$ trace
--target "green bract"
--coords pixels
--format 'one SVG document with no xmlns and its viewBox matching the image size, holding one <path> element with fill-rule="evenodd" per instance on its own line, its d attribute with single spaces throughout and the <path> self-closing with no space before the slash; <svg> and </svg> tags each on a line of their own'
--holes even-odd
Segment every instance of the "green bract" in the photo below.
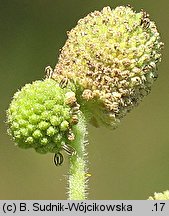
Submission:
<svg viewBox="0 0 169 216">
<path fill-rule="evenodd" d="M 142 11 L 137 13 L 129 7 L 120 6 L 113 10 L 108 7 L 103 8 L 102 12 L 95 11 L 79 21 L 76 27 L 68 33 L 68 39 L 61 52 L 58 63 L 55 69 L 55 76 L 67 77 L 75 82 L 78 90 L 78 98 L 83 101 L 82 109 L 90 110 L 90 116 L 95 124 L 111 126 L 111 129 L 115 127 L 121 118 L 141 101 L 143 97 L 149 93 L 153 82 L 157 78 L 156 65 L 160 60 L 161 55 L 160 53 L 162 45 L 158 31 L 154 22 L 150 21 L 148 13 Z"/>
<path fill-rule="evenodd" d="M 9 108 L 7 112 L 7 122 L 9 126 L 9 132 L 12 136 L 15 142 L 19 147 L 24 148 L 34 148 L 38 152 L 43 153 L 52 152 L 56 153 L 60 151 L 63 145 L 69 143 L 69 132 L 73 129 L 71 109 L 72 109 L 69 105 L 65 103 L 65 95 L 71 90 L 66 88 L 62 89 L 57 82 L 51 79 L 47 79 L 43 81 L 36 81 L 31 84 L 27 84 L 19 91 L 15 94 Z"/>
</svg>

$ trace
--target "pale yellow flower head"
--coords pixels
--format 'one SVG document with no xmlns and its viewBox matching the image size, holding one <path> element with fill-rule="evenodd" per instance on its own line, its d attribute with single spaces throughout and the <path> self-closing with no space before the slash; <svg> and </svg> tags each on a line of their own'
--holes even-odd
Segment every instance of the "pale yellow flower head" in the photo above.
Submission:
<svg viewBox="0 0 169 216">
<path fill-rule="evenodd" d="M 162 193 L 157 193 L 155 192 L 153 197 L 151 196 L 150 195 L 149 200 L 169 200 L 169 190 L 167 190 Z"/>
<path fill-rule="evenodd" d="M 61 52 L 58 63 L 55 69 L 55 80 L 59 77 L 65 77 L 74 82 L 77 87 L 78 100 L 83 102 L 81 108 L 89 110 L 89 117 L 95 121 L 96 125 L 106 125 L 115 128 L 122 117 L 134 107 L 137 106 L 144 96 L 148 94 L 154 81 L 157 77 L 157 64 L 161 58 L 161 48 L 163 44 L 160 41 L 160 37 L 154 22 L 150 20 L 147 13 L 142 11 L 137 13 L 129 7 L 120 6 L 112 10 L 110 7 L 105 7 L 101 12 L 97 11 L 91 13 L 84 18 L 79 20 L 77 26 L 68 33 L 68 38 Z"/>
</svg>

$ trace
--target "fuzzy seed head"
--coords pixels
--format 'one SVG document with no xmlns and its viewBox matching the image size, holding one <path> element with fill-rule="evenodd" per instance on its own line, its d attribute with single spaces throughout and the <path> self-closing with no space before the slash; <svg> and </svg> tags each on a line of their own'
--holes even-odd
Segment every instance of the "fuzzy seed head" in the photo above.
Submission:
<svg viewBox="0 0 169 216">
<path fill-rule="evenodd" d="M 75 82 L 78 89 L 79 97 L 90 111 L 91 115 L 91 119 L 95 119 L 100 124 L 115 127 L 121 118 L 141 101 L 143 97 L 149 93 L 152 85 L 157 76 L 157 64 L 161 58 L 161 50 L 163 43 L 160 42 L 160 37 L 154 22 L 149 19 L 149 15 L 143 11 L 137 13 L 129 7 L 120 6 L 112 10 L 108 7 L 103 8 L 102 12 L 95 11 L 79 21 L 76 27 L 68 33 L 68 39 L 61 52 L 58 63 L 54 71 L 54 77 L 66 77 Z"/>
<path fill-rule="evenodd" d="M 36 81 L 31 84 L 26 84 L 20 91 L 16 92 L 11 103 L 7 112 L 7 122 L 9 127 L 8 131 L 13 138 L 15 142 L 19 147 L 24 148 L 34 148 L 38 152 L 42 153 L 53 152 L 57 153 L 62 149 L 62 145 L 69 143 L 69 132 L 70 128 L 73 132 L 72 126 L 73 126 L 72 120 L 73 116 L 71 113 L 71 107 L 65 102 L 67 93 L 68 91 L 70 94 L 70 89 L 62 89 L 57 82 L 51 79 L 47 79 L 43 81 Z"/>
</svg>

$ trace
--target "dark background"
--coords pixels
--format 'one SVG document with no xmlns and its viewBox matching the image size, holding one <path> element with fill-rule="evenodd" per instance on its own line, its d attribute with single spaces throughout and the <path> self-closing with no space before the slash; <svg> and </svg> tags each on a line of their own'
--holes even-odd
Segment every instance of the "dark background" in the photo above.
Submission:
<svg viewBox="0 0 169 216">
<path fill-rule="evenodd" d="M 138 12 L 142 7 L 150 14 L 150 18 L 155 21 L 161 34 L 162 40 L 165 44 L 165 48 L 163 54 L 162 62 L 159 66 L 159 78 L 153 86 L 151 94 L 146 97 L 140 105 L 124 118 L 118 128 L 113 131 L 103 128 L 97 129 L 93 127 L 89 126 L 89 139 L 90 143 L 87 147 L 89 158 L 89 171 L 91 174 L 89 185 L 89 199 L 147 199 L 153 192 L 157 192 L 169 189 L 169 95 L 169 62 L 167 57 L 169 53 L 168 36 L 169 38 L 169 3 L 167 0 L 155 1 L 151 0 L 141 1 L 90 0 L 0 0 L 0 115 L 0 136 L 0 199 L 66 199 L 66 190 L 68 167 L 68 159 L 66 158 L 62 167 L 57 168 L 52 162 L 53 154 L 40 155 L 33 150 L 24 150 L 16 148 L 6 132 L 5 117 L 5 111 L 8 107 L 11 99 L 14 93 L 25 84 L 44 77 L 44 68 L 48 65 L 54 66 L 57 61 L 59 49 L 64 45 L 66 38 L 66 31 L 74 27 L 78 20 L 94 10 L 100 10 L 105 6 L 110 6 L 113 8 L 119 5 L 124 5 L 131 4 Z"/>
</svg>

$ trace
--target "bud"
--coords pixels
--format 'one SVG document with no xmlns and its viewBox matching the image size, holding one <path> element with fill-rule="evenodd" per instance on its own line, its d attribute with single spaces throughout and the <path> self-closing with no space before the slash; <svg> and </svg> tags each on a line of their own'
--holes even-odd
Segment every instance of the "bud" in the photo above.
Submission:
<svg viewBox="0 0 169 216">
<path fill-rule="evenodd" d="M 68 143 L 70 144 L 69 137 L 70 129 L 73 134 L 73 122 L 72 124 L 73 117 L 72 112 L 72 108 L 64 102 L 68 100 L 67 91 L 70 95 L 70 89 L 62 89 L 57 82 L 51 79 L 47 79 L 43 81 L 36 81 L 31 84 L 26 84 L 20 91 L 16 92 L 11 103 L 7 112 L 7 122 L 9 126 L 8 133 L 12 135 L 13 139 L 18 146 L 22 148 L 34 148 L 37 152 L 44 153 L 50 152 L 54 153 L 58 153 L 62 150 L 62 146 Z"/>
<path fill-rule="evenodd" d="M 138 105 L 141 100 L 149 93 L 152 85 L 157 76 L 157 64 L 161 59 L 161 49 L 163 45 L 160 41 L 160 37 L 154 22 L 149 19 L 149 15 L 143 11 L 137 13 L 129 7 L 120 6 L 112 10 L 108 7 L 103 8 L 102 12 L 96 11 L 91 13 L 79 21 L 76 27 L 68 33 L 68 39 L 61 52 L 58 63 L 54 71 L 54 78 L 56 79 L 65 77 L 75 82 L 78 89 L 76 93 L 79 101 L 83 100 L 82 109 L 91 111 L 88 114 L 93 121 L 100 125 L 106 125 L 115 128 L 122 117 L 126 115 L 131 109 Z"/>
</svg>

